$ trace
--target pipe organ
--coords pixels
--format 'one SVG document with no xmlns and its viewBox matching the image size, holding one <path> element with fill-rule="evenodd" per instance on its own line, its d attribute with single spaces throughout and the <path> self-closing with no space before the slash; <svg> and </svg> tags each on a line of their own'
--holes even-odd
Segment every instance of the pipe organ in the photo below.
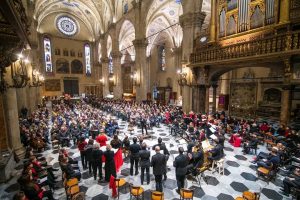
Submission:
<svg viewBox="0 0 300 200">
<path fill-rule="evenodd" d="M 239 33 L 269 25 L 274 24 L 276 20 L 275 19 L 276 14 L 275 11 L 279 0 L 218 0 L 218 14 L 219 18 L 218 23 L 219 37 L 225 37 L 234 34 Z"/>
</svg>

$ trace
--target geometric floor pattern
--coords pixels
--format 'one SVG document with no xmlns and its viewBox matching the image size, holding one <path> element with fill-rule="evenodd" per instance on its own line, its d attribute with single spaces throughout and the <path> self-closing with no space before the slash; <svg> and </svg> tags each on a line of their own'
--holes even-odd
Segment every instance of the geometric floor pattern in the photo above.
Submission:
<svg viewBox="0 0 300 200">
<path fill-rule="evenodd" d="M 230 145 L 227 138 L 225 142 L 225 170 L 224 175 L 219 175 L 218 172 L 207 171 L 203 174 L 206 176 L 205 181 L 202 178 L 200 185 L 192 180 L 188 179 L 185 184 L 186 188 L 194 189 L 194 200 L 232 200 L 241 195 L 243 191 L 249 190 L 261 193 L 260 200 L 267 200 L 271 199 L 276 200 L 292 199 L 283 196 L 279 193 L 283 178 L 283 176 L 278 175 L 275 182 L 268 183 L 257 178 L 256 173 L 256 166 L 250 162 L 254 156 L 252 155 L 242 155 L 241 148 L 237 148 Z M 168 163 L 169 170 L 167 174 L 168 178 L 164 183 L 163 191 L 166 200 L 178 200 L 179 196 L 175 191 L 177 187 L 176 183 L 175 172 L 173 165 L 173 160 L 178 154 L 178 146 L 182 146 L 186 148 L 186 141 L 169 135 L 169 128 L 162 124 L 160 128 L 155 127 L 148 132 L 152 135 L 152 139 L 143 140 L 150 146 L 157 144 L 157 138 L 161 137 L 169 150 L 171 154 Z M 111 199 L 111 191 L 106 183 L 98 184 L 87 172 L 82 170 L 81 162 L 79 162 L 81 167 L 82 177 L 80 184 L 81 191 L 85 192 L 87 200 L 104 200 Z M 22 166 L 17 166 L 15 172 L 15 177 L 7 183 L 0 185 L 0 200 L 10 200 L 19 187 L 16 181 L 18 176 L 21 172 Z M 140 175 L 134 176 L 129 176 L 129 159 L 125 161 L 117 177 L 125 178 L 127 182 L 132 183 L 135 185 L 140 185 Z M 50 164 L 59 169 L 58 160 L 58 153 L 52 150 L 48 150 L 43 153 Z M 151 191 L 156 189 L 153 175 L 151 175 L 151 181 L 149 185 L 143 185 L 146 200 L 150 198 Z M 60 189 L 54 191 L 54 198 L 62 200 L 66 199 L 65 192 L 60 181 Z M 69 149 L 70 157 L 80 160 L 80 155 L 75 145 Z M 119 124 L 121 128 L 120 140 L 124 137 L 123 131 L 127 133 L 127 122 L 123 122 L 119 120 Z M 120 199 L 125 200 L 130 199 L 128 190 L 120 192 Z M 131 139 L 133 135 L 142 134 L 140 129 L 135 128 Z M 265 150 L 265 146 L 259 146 L 258 153 Z M 58 171 L 57 173 L 61 178 L 61 171 Z M 152 169 L 150 169 L 150 174 L 152 173 Z M 155 153 L 151 152 L 152 156 Z"/>
</svg>

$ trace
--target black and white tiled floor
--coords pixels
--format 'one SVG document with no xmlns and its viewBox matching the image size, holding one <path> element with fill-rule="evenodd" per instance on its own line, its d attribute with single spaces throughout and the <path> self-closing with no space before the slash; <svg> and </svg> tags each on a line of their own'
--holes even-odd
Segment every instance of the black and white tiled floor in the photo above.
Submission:
<svg viewBox="0 0 300 200">
<path fill-rule="evenodd" d="M 275 182 L 266 183 L 266 182 L 257 178 L 256 171 L 256 167 L 250 162 L 253 158 L 253 155 L 243 155 L 240 148 L 233 147 L 226 141 L 224 151 L 226 155 L 225 160 L 225 170 L 224 175 L 220 175 L 216 172 L 208 171 L 204 173 L 206 177 L 206 182 L 201 179 L 201 186 L 191 180 L 187 180 L 186 187 L 195 190 L 194 199 L 211 200 L 234 200 L 237 196 L 241 196 L 242 192 L 247 190 L 254 191 L 261 191 L 261 200 L 273 199 L 276 200 L 291 199 L 283 196 L 279 193 L 283 177 L 278 175 Z M 161 127 L 149 131 L 153 139 L 144 140 L 148 146 L 152 146 L 157 143 L 157 138 L 162 137 L 171 154 L 168 164 L 169 170 L 167 174 L 168 178 L 164 183 L 164 192 L 166 200 L 175 200 L 179 199 L 179 195 L 175 191 L 177 187 L 176 183 L 175 172 L 173 166 L 173 160 L 178 154 L 178 146 L 182 146 L 186 148 L 186 142 L 169 135 L 169 128 L 162 124 Z M 85 192 L 87 200 L 104 200 L 111 199 L 111 191 L 106 183 L 99 184 L 91 177 L 87 171 L 82 171 L 82 179 L 80 183 L 81 191 Z M 0 200 L 12 199 L 13 194 L 20 188 L 16 182 L 17 177 L 21 172 L 22 166 L 18 166 L 15 171 L 16 175 L 12 180 L 5 184 L 0 185 Z M 129 160 L 125 160 L 118 176 L 126 179 L 126 181 L 135 185 L 140 185 L 140 176 L 129 176 Z M 49 150 L 44 153 L 47 158 L 48 162 L 56 168 L 59 168 L 58 161 L 58 155 L 57 151 Z M 151 175 L 151 181 L 150 185 L 143 185 L 145 192 L 145 199 L 150 199 L 151 190 L 155 190 L 155 184 L 153 175 Z M 60 183 L 61 189 L 55 190 L 54 197 L 61 200 L 66 199 L 62 183 Z M 80 156 L 76 147 L 71 147 L 69 150 L 71 157 L 80 160 Z M 130 199 L 128 190 L 126 191 L 121 190 L 120 199 Z M 119 120 L 121 131 L 127 133 L 127 123 Z M 142 132 L 139 129 L 135 128 L 134 134 L 139 134 Z M 265 146 L 259 146 L 260 150 L 265 150 Z M 119 138 L 123 138 L 123 133 L 121 133 Z M 59 170 L 58 174 L 61 178 L 61 173 Z M 153 172 L 151 168 L 150 173 Z"/>
</svg>

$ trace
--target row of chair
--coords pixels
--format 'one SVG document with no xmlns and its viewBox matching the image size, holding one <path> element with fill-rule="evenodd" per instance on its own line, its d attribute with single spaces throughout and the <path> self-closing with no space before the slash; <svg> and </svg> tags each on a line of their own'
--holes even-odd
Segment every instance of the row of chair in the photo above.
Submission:
<svg viewBox="0 0 300 200">
<path fill-rule="evenodd" d="M 77 178 L 73 178 L 69 179 L 66 178 L 66 174 L 64 172 L 63 177 L 63 183 L 66 193 L 67 199 L 70 200 L 83 200 L 85 199 L 84 195 L 85 196 L 83 192 L 80 192 L 79 182 Z"/>
</svg>

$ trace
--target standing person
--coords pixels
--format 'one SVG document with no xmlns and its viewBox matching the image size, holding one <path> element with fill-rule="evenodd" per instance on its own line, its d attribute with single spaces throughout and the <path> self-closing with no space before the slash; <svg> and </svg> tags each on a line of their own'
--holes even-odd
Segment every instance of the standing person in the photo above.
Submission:
<svg viewBox="0 0 300 200">
<path fill-rule="evenodd" d="M 78 150 L 79 148 L 82 163 L 83 169 L 86 169 L 87 167 L 87 162 L 85 158 L 85 149 L 87 145 L 87 142 L 86 142 L 84 137 L 81 137 L 78 143 Z"/>
<path fill-rule="evenodd" d="M 96 142 L 93 146 L 92 157 L 92 164 L 93 170 L 94 180 L 96 180 L 97 174 L 97 169 L 98 171 L 99 181 L 97 182 L 99 182 L 103 179 L 102 172 L 102 159 L 103 153 L 100 149 L 100 145 L 97 143 Z"/>
<path fill-rule="evenodd" d="M 149 173 L 150 163 L 151 165 L 150 160 L 150 151 L 147 150 L 147 146 L 146 143 L 143 143 L 141 149 L 143 149 L 139 151 L 140 162 L 141 170 L 141 185 L 143 185 L 144 179 L 144 173 L 146 169 L 147 185 L 150 183 L 150 175 Z"/>
<path fill-rule="evenodd" d="M 130 174 L 132 177 L 133 173 L 133 168 L 135 164 L 135 175 L 138 175 L 138 166 L 139 156 L 139 152 L 141 149 L 140 145 L 138 144 L 137 143 L 137 139 L 135 136 L 133 139 L 133 144 L 131 144 L 129 149 L 130 151 Z"/>
<path fill-rule="evenodd" d="M 160 148 L 160 150 L 163 150 L 163 153 L 166 157 L 166 164 L 169 158 L 170 154 L 164 143 L 163 144 L 162 139 L 160 136 L 158 139 L 158 144 L 154 145 L 152 148 L 152 150 L 156 150 L 155 149 L 158 145 Z M 167 165 L 165 165 L 166 167 L 164 175 L 164 180 L 167 180 L 167 173 L 166 175 L 167 171 Z"/>
<path fill-rule="evenodd" d="M 144 115 L 143 117 L 142 115 L 140 122 L 142 131 L 142 135 L 144 135 L 144 128 L 147 136 L 148 135 L 147 130 L 147 122 Z"/>
<path fill-rule="evenodd" d="M 108 140 L 106 135 L 104 131 L 105 130 L 101 130 L 100 136 L 99 134 L 96 139 L 96 140 L 100 145 L 100 147 L 105 146 L 106 146 L 106 144 L 107 140 Z"/>
<path fill-rule="evenodd" d="M 183 154 L 184 150 L 182 147 L 180 147 L 178 148 L 179 154 L 175 159 L 173 163 L 173 165 L 176 169 L 176 177 L 178 189 L 175 191 L 178 193 L 180 193 L 181 188 L 185 187 L 184 186 L 184 183 L 187 171 L 187 167 L 189 163 L 189 159 L 188 156 Z"/>
<path fill-rule="evenodd" d="M 114 159 L 114 152 L 110 149 L 112 148 L 111 145 L 108 144 L 106 147 L 106 151 L 104 152 L 105 160 L 105 181 L 109 182 L 110 181 L 110 177 L 111 175 L 115 177 L 116 177 L 116 169 Z"/>
<path fill-rule="evenodd" d="M 166 168 L 166 157 L 165 155 L 160 153 L 160 147 L 158 146 L 156 146 L 155 149 L 156 154 L 152 156 L 151 165 L 153 168 L 153 173 L 155 177 L 156 185 L 156 191 L 160 191 L 161 192 L 163 191 L 162 184 L 162 177 L 165 172 Z"/>
<path fill-rule="evenodd" d="M 88 144 L 85 148 L 85 155 L 86 161 L 88 165 L 89 170 L 89 174 L 92 174 L 92 162 L 93 156 L 92 154 L 94 141 L 93 139 L 89 139 Z"/>
</svg>

